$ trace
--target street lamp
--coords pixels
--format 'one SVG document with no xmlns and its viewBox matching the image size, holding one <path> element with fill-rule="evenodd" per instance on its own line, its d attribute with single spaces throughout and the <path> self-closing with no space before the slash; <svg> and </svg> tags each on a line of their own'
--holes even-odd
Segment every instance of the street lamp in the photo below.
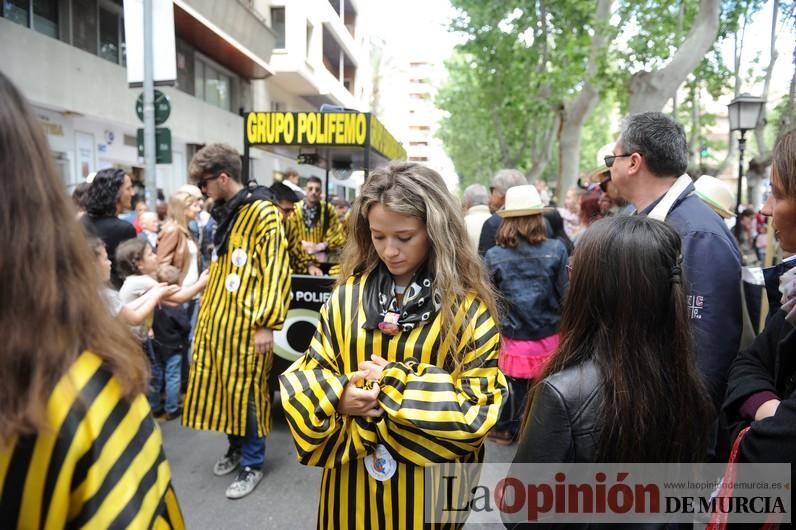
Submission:
<svg viewBox="0 0 796 530">
<path fill-rule="evenodd" d="M 745 93 L 738 96 L 728 105 L 730 131 L 740 131 L 740 137 L 738 142 L 739 152 L 739 172 L 737 188 L 737 200 L 736 207 L 737 223 L 740 223 L 740 210 L 742 189 L 743 171 L 743 156 L 745 148 L 745 133 L 749 130 L 754 129 L 757 125 L 760 119 L 761 112 L 766 102 L 764 98 L 755 97 Z"/>
</svg>

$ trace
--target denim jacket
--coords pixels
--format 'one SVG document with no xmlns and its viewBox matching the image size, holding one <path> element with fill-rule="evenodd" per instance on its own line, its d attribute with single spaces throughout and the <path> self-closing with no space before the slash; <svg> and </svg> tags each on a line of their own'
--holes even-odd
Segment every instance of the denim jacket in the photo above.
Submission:
<svg viewBox="0 0 796 530">
<path fill-rule="evenodd" d="M 561 304 L 568 281 L 566 266 L 569 258 L 566 249 L 561 242 L 555 239 L 548 239 L 540 244 L 533 245 L 522 239 L 516 248 L 495 246 L 488 250 L 485 257 L 486 265 L 496 288 L 504 298 L 505 304 L 501 325 L 501 333 L 506 337 L 517 340 L 537 340 L 557 333 L 560 320 Z"/>
</svg>

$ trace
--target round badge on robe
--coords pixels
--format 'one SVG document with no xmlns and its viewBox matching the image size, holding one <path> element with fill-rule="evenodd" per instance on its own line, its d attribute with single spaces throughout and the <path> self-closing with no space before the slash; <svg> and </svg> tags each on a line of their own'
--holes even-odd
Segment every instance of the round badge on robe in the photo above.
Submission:
<svg viewBox="0 0 796 530">
<path fill-rule="evenodd" d="M 240 286 L 241 280 L 239 274 L 231 273 L 226 277 L 225 282 L 225 287 L 228 291 L 232 292 L 236 292 Z"/>
<path fill-rule="evenodd" d="M 231 255 L 231 259 L 233 264 L 238 267 L 243 267 L 247 260 L 247 256 L 246 252 L 242 249 L 238 248 L 233 251 Z"/>
<path fill-rule="evenodd" d="M 216 262 L 218 260 L 218 256 L 215 249 L 213 249 L 211 256 L 211 260 L 212 262 Z"/>
<path fill-rule="evenodd" d="M 379 481 L 385 481 L 390 479 L 395 473 L 397 469 L 397 462 L 390 454 L 388 450 L 381 444 L 377 444 L 375 452 L 365 457 L 365 467 L 370 476 Z"/>
</svg>

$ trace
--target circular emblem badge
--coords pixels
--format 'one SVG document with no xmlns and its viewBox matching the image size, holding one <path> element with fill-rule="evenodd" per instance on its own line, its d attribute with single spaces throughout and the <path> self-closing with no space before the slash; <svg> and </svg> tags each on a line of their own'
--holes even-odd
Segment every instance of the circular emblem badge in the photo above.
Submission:
<svg viewBox="0 0 796 530">
<path fill-rule="evenodd" d="M 231 257 L 232 263 L 237 267 L 243 267 L 247 260 L 247 255 L 245 251 L 241 248 L 237 248 L 232 252 Z"/>
<path fill-rule="evenodd" d="M 231 273 L 226 277 L 225 282 L 225 288 L 230 292 L 235 292 L 239 289 L 241 281 L 240 276 L 234 273 Z"/>
<path fill-rule="evenodd" d="M 370 476 L 379 481 L 385 481 L 390 479 L 395 473 L 397 469 L 397 463 L 386 448 L 381 444 L 377 444 L 375 452 L 365 457 L 365 467 Z"/>
</svg>

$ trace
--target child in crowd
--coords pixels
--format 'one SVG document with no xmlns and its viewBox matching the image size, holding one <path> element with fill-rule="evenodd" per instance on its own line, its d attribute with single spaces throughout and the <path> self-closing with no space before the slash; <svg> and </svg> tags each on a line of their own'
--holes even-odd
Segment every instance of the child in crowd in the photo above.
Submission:
<svg viewBox="0 0 796 530">
<path fill-rule="evenodd" d="M 111 266 L 103 241 L 97 238 L 89 238 L 89 245 L 97 260 L 98 272 L 104 286 L 101 294 L 106 303 L 112 315 L 129 325 L 138 325 L 142 324 L 161 300 L 175 294 L 180 289 L 161 284 L 157 285 L 141 296 L 133 299 L 126 304 L 122 302 L 119 292 L 109 287 Z"/>
<path fill-rule="evenodd" d="M 118 273 L 124 282 L 119 292 L 122 304 L 127 304 L 139 298 L 159 284 L 155 277 L 158 267 L 157 257 L 152 251 L 147 241 L 140 239 L 131 239 L 119 244 L 116 254 Z M 169 288 L 170 296 L 161 299 L 173 304 L 183 304 L 203 290 L 207 282 L 207 275 L 203 274 L 194 285 L 174 291 L 175 285 Z M 146 342 L 152 321 L 150 312 L 144 322 L 134 326 L 130 329 L 142 344 Z"/>
<path fill-rule="evenodd" d="M 163 412 L 167 421 L 179 417 L 181 413 L 178 402 L 181 383 L 181 365 L 182 353 L 188 345 L 188 340 L 191 324 L 185 305 L 172 306 L 164 304 L 155 309 L 152 327 L 153 336 L 151 341 L 153 354 L 151 392 L 149 397 L 151 409 L 156 416 Z M 180 270 L 170 265 L 161 265 L 157 273 L 157 280 L 172 286 L 179 286 Z M 164 384 L 165 378 L 165 405 L 162 401 L 160 391 Z"/>
<path fill-rule="evenodd" d="M 158 218 L 156 213 L 148 211 L 142 214 L 140 218 L 140 222 L 142 230 L 138 237 L 147 240 L 152 250 L 156 250 L 158 238 Z"/>
<path fill-rule="evenodd" d="M 510 187 L 506 192 L 505 207 L 497 213 L 504 219 L 496 233 L 497 245 L 488 250 L 484 261 L 496 288 L 503 298 L 505 306 L 500 325 L 502 340 L 499 365 L 509 384 L 509 397 L 502 408 L 500 419 L 489 435 L 495 442 L 505 445 L 513 443 L 520 428 L 528 392 L 533 380 L 537 379 L 550 355 L 558 346 L 562 300 L 568 283 L 567 274 L 568 252 L 561 240 L 546 237 L 546 224 L 542 214 L 552 209 L 546 207 L 533 184 Z"/>
</svg>

